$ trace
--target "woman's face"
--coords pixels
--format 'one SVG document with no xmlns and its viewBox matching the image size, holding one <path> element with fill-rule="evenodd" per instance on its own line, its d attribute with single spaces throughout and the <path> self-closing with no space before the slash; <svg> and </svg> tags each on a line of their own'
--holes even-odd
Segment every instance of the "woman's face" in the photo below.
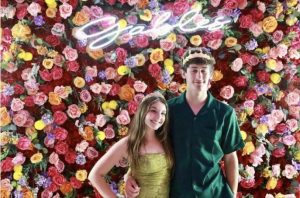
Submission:
<svg viewBox="0 0 300 198">
<path fill-rule="evenodd" d="M 152 130 L 156 130 L 160 128 L 164 123 L 166 114 L 166 106 L 162 102 L 158 101 L 154 103 L 153 103 L 150 107 L 146 115 L 145 119 L 145 123 L 147 128 Z"/>
</svg>

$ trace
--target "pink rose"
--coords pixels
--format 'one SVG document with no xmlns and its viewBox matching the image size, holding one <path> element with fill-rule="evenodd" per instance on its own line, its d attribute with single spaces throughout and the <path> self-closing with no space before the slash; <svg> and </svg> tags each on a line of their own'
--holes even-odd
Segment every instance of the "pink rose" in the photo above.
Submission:
<svg viewBox="0 0 300 198">
<path fill-rule="evenodd" d="M 95 125 L 99 127 L 103 127 L 106 123 L 107 122 L 106 117 L 105 115 L 101 114 L 100 114 L 96 116 L 96 120 Z"/>
<path fill-rule="evenodd" d="M 237 58 L 232 62 L 231 67 L 231 69 L 236 72 L 240 71 L 241 67 L 242 69 L 243 64 L 243 60 L 241 58 Z"/>
<path fill-rule="evenodd" d="M 97 77 L 97 72 L 98 74 L 97 67 L 95 66 L 88 66 L 85 68 L 85 72 L 86 76 L 93 77 Z"/>
<path fill-rule="evenodd" d="M 71 104 L 73 105 L 68 106 L 67 113 L 69 116 L 70 117 L 74 119 L 77 118 L 79 118 L 81 114 L 79 107 L 75 104 Z"/>
<path fill-rule="evenodd" d="M 247 0 L 238 0 L 238 8 L 241 9 L 241 10 L 246 8 L 247 6 Z"/>
<path fill-rule="evenodd" d="M 3 29 L 2 36 L 2 41 L 6 43 L 11 44 L 12 40 L 12 35 L 11 30 L 7 27 Z"/>
<path fill-rule="evenodd" d="M 27 11 L 30 12 L 28 13 L 35 17 L 39 14 L 37 13 L 41 13 L 41 6 L 37 3 L 33 2 L 27 7 Z"/>
<path fill-rule="evenodd" d="M 225 86 L 221 89 L 220 94 L 220 96 L 227 100 L 231 98 L 232 98 L 232 97 L 234 93 L 234 88 L 230 85 L 226 85 L 228 86 Z"/>
<path fill-rule="evenodd" d="M 101 84 L 102 90 L 101 88 L 101 93 L 108 94 L 110 91 L 112 87 L 112 85 L 104 83 L 103 81 Z"/>
<path fill-rule="evenodd" d="M 102 15 L 103 17 L 103 11 L 101 7 L 97 6 L 91 6 L 90 10 L 90 14 L 91 20 L 97 19 L 101 17 Z"/>
<path fill-rule="evenodd" d="M 26 157 L 22 154 L 24 153 L 18 152 L 14 158 L 13 157 L 12 163 L 15 165 L 20 165 L 24 163 L 26 159 Z"/>
<path fill-rule="evenodd" d="M 134 96 L 134 101 L 137 101 L 135 102 L 140 103 L 145 96 L 144 94 L 139 93 Z"/>
<path fill-rule="evenodd" d="M 150 64 L 148 68 L 148 70 L 151 76 L 155 78 L 159 78 L 157 77 L 161 76 L 161 66 L 160 68 L 159 64 L 155 63 L 156 64 Z"/>
<path fill-rule="evenodd" d="M 24 108 L 24 104 L 25 104 L 23 101 L 18 98 L 13 98 L 13 100 L 11 102 L 11 110 L 14 111 L 18 111 L 23 109 Z"/>
<path fill-rule="evenodd" d="M 294 91 L 289 93 L 288 94 L 285 98 L 285 102 L 290 106 L 295 105 L 299 105 L 300 101 L 300 94 Z"/>
<path fill-rule="evenodd" d="M 147 84 L 143 83 L 145 82 L 139 81 L 135 81 L 133 86 L 136 92 L 140 92 L 144 93 L 145 92 L 147 88 Z"/>
<path fill-rule="evenodd" d="M 22 136 L 24 137 L 20 137 L 17 142 L 16 147 L 21 150 L 32 150 L 33 147 L 30 139 L 26 137 Z"/>
<path fill-rule="evenodd" d="M 282 122 L 285 116 L 282 110 L 280 110 L 274 109 L 276 110 L 272 110 L 271 115 L 274 119 L 276 123 L 278 123 Z"/>
<path fill-rule="evenodd" d="M 291 132 L 295 132 L 298 128 L 298 123 L 296 119 L 289 119 L 286 121 L 286 125 L 287 124 L 289 129 Z"/>
<path fill-rule="evenodd" d="M 173 81 L 173 83 L 172 81 L 169 85 L 169 90 L 174 93 L 177 93 L 179 89 L 179 83 Z"/>
<path fill-rule="evenodd" d="M 116 118 L 117 123 L 121 125 L 126 125 L 130 123 L 130 119 L 129 114 L 127 110 L 122 110 L 118 116 Z"/>
<path fill-rule="evenodd" d="M 283 32 L 281 30 L 277 30 L 273 33 L 272 38 L 272 39 L 275 44 L 280 42 L 283 38 Z"/>
<path fill-rule="evenodd" d="M 106 128 L 103 130 L 105 133 L 106 140 L 107 139 L 111 139 L 115 137 L 115 132 L 113 128 L 113 125 L 109 124 L 108 124 Z"/>
<path fill-rule="evenodd" d="M 278 46 L 277 44 L 278 57 L 281 58 L 282 58 L 286 55 L 287 55 L 288 46 L 287 46 L 284 44 L 279 44 Z"/>
<path fill-rule="evenodd" d="M 51 198 L 53 196 L 53 192 L 47 189 L 43 190 L 41 194 L 41 198 Z"/>
<path fill-rule="evenodd" d="M 78 57 L 78 55 L 77 50 L 72 48 L 68 46 L 66 46 L 63 51 L 62 53 L 64 54 L 66 59 L 70 61 L 75 61 Z"/>
<path fill-rule="evenodd" d="M 300 54 L 297 49 L 291 48 L 290 48 L 288 52 L 290 58 L 293 59 L 300 59 Z"/>
<path fill-rule="evenodd" d="M 252 66 L 253 66 L 257 65 L 260 61 L 258 57 L 254 55 L 250 56 L 250 58 L 248 64 Z"/>
<path fill-rule="evenodd" d="M 224 5 L 225 8 L 230 9 L 236 9 L 238 6 L 238 0 L 225 0 Z"/>
<path fill-rule="evenodd" d="M 284 147 L 280 147 L 282 148 L 277 148 L 272 151 L 272 156 L 274 156 L 276 158 L 280 158 L 285 156 L 286 151 Z"/>
<path fill-rule="evenodd" d="M 89 143 L 85 140 L 81 141 L 80 143 L 76 144 L 75 151 L 83 153 L 87 148 L 89 145 Z"/>
<path fill-rule="evenodd" d="M 216 50 L 217 49 L 221 46 L 222 42 L 222 39 L 216 39 L 214 40 L 210 40 L 207 44 L 207 46 L 211 48 L 212 49 Z"/>
<path fill-rule="evenodd" d="M 49 70 L 43 69 L 45 70 L 39 70 L 39 74 L 42 79 L 43 80 L 47 82 L 54 80 L 52 78 L 51 72 L 50 74 Z"/>
<path fill-rule="evenodd" d="M 63 86 L 56 86 L 54 89 L 54 93 L 56 93 L 60 98 L 65 99 L 68 97 L 68 92 L 67 92 L 65 87 Z"/>
<path fill-rule="evenodd" d="M 58 160 L 56 164 L 54 164 L 57 169 L 59 173 L 62 173 L 65 167 L 65 165 L 63 161 L 59 160 Z"/>
<path fill-rule="evenodd" d="M 5 70 L 6 71 L 10 73 L 12 73 L 16 71 L 17 71 L 18 68 L 16 64 L 12 62 L 8 62 L 6 67 L 4 68 Z"/>
<path fill-rule="evenodd" d="M 49 163 L 51 164 L 55 164 L 59 161 L 59 157 L 57 153 L 53 152 L 52 152 L 49 157 Z"/>
<path fill-rule="evenodd" d="M 82 101 L 87 103 L 91 101 L 92 99 L 92 97 L 89 91 L 87 90 L 82 90 L 80 93 L 80 98 Z"/>
<path fill-rule="evenodd" d="M 185 13 L 190 10 L 189 2 L 184 0 L 177 0 L 173 5 L 172 9 L 174 17 L 175 16 L 179 16 Z"/>
<path fill-rule="evenodd" d="M 78 62 L 74 61 L 69 61 L 66 63 L 67 71 L 76 72 L 78 71 L 80 66 L 79 66 Z"/>
<path fill-rule="evenodd" d="M 55 23 L 52 28 L 51 31 L 52 34 L 56 36 L 62 36 L 65 31 L 65 27 L 64 24 L 60 23 Z"/>
<path fill-rule="evenodd" d="M 188 42 L 188 41 L 185 36 L 181 35 L 175 35 L 177 36 L 176 41 L 176 42 L 181 48 L 178 49 L 177 53 L 181 58 L 183 54 L 182 48 L 186 46 Z"/>
<path fill-rule="evenodd" d="M 113 84 L 109 93 L 109 95 L 114 96 L 118 95 L 121 89 L 121 86 L 119 84 L 115 83 L 116 84 Z"/>
<path fill-rule="evenodd" d="M 63 69 L 59 67 L 56 66 L 52 68 L 51 72 L 53 80 L 58 80 L 62 78 L 63 76 Z"/>
<path fill-rule="evenodd" d="M 222 0 L 210 0 L 210 4 L 214 7 L 218 7 L 221 1 Z"/>
<path fill-rule="evenodd" d="M 275 177 L 279 177 L 281 172 L 280 169 L 280 164 L 274 164 L 276 165 L 272 165 L 272 173 Z"/>
<path fill-rule="evenodd" d="M 278 124 L 277 124 L 275 128 L 275 132 L 281 134 L 287 132 L 288 127 L 287 126 L 286 124 L 282 123 Z"/>
<path fill-rule="evenodd" d="M 293 118 L 297 119 L 300 119 L 300 106 L 289 106 L 289 116 L 290 114 Z"/>
<path fill-rule="evenodd" d="M 102 87 L 99 83 L 95 83 L 91 85 L 90 88 L 92 92 L 96 94 L 100 94 L 102 89 Z"/>
<path fill-rule="evenodd" d="M 107 67 L 105 70 L 105 75 L 107 80 L 111 80 L 116 79 L 114 78 L 118 75 L 117 74 L 116 70 L 112 67 Z"/>
<path fill-rule="evenodd" d="M 55 111 L 54 116 L 53 114 L 54 121 L 57 125 L 61 125 L 64 124 L 67 119 L 67 116 L 64 112 L 60 111 Z"/>
<path fill-rule="evenodd" d="M 63 3 L 63 4 L 59 6 L 59 8 L 60 16 L 65 19 L 69 17 L 69 15 L 70 17 L 72 13 L 72 9 L 73 9 L 71 5 L 67 3 Z"/>
<path fill-rule="evenodd" d="M 275 130 L 275 128 L 277 124 L 275 119 L 271 114 L 268 114 L 267 116 L 266 114 L 267 122 L 266 124 L 268 125 L 269 130 Z"/>
<path fill-rule="evenodd" d="M 244 28 L 249 29 L 253 24 L 253 22 L 252 15 L 248 14 L 249 15 L 243 15 L 239 18 L 240 28 Z"/>
<path fill-rule="evenodd" d="M 27 14 L 28 13 L 27 9 L 27 5 L 29 4 L 25 4 L 25 3 L 23 4 L 19 4 L 17 7 L 17 13 L 16 15 L 18 20 L 22 20 Z"/>
<path fill-rule="evenodd" d="M 296 140 L 294 136 L 292 135 L 288 135 L 284 136 L 282 140 L 285 145 L 290 146 L 294 145 L 296 142 Z"/>
<path fill-rule="evenodd" d="M 289 164 L 287 164 L 286 163 L 285 168 L 282 172 L 282 175 L 289 179 L 293 179 L 294 177 L 298 175 L 298 172 L 293 165 Z"/>
<path fill-rule="evenodd" d="M 37 94 L 37 93 L 39 89 L 39 84 L 34 80 L 29 80 L 30 81 L 26 81 L 24 84 L 25 89 L 26 88 L 28 96 L 29 95 L 33 95 Z"/>
<path fill-rule="evenodd" d="M 138 35 L 134 37 L 133 40 L 133 41 L 138 48 L 144 48 L 148 46 L 149 44 L 148 37 L 145 35 Z"/>
<path fill-rule="evenodd" d="M 13 115 L 13 123 L 19 127 L 24 127 L 25 124 L 30 115 L 29 115 L 28 111 L 24 110 L 21 110 L 16 113 L 18 114 Z"/>
<path fill-rule="evenodd" d="M 85 156 L 87 156 L 87 158 L 91 160 L 97 158 L 99 154 L 99 152 L 93 147 L 88 147 L 85 152 Z"/>
<path fill-rule="evenodd" d="M 161 39 L 160 42 L 160 48 L 164 50 L 165 51 L 169 51 L 174 49 L 175 47 L 175 46 L 174 42 L 170 41 L 166 39 Z"/>
<path fill-rule="evenodd" d="M 61 140 L 61 141 L 66 139 L 68 135 L 68 131 L 64 128 L 60 127 L 56 127 L 53 131 L 55 136 L 55 139 L 60 140 Z"/>
<path fill-rule="evenodd" d="M 117 58 L 117 62 L 122 63 L 124 62 L 127 57 L 127 51 L 123 48 L 119 47 L 115 50 Z"/>
<path fill-rule="evenodd" d="M 65 60 L 64 56 L 60 55 L 62 54 L 57 54 L 54 58 L 54 64 L 59 66 L 62 67 Z"/>
<path fill-rule="evenodd" d="M 133 100 L 129 102 L 128 105 L 128 111 L 130 115 L 132 115 L 136 113 L 138 107 L 138 103 L 135 101 Z"/>
<path fill-rule="evenodd" d="M 55 151 L 59 154 L 63 155 L 66 154 L 67 150 L 68 152 L 69 147 L 67 143 L 63 141 L 58 142 L 55 146 Z"/>
<path fill-rule="evenodd" d="M 47 101 L 48 100 L 48 96 L 42 92 L 37 93 L 34 97 L 34 102 L 35 104 L 40 106 L 44 105 Z"/>
</svg>

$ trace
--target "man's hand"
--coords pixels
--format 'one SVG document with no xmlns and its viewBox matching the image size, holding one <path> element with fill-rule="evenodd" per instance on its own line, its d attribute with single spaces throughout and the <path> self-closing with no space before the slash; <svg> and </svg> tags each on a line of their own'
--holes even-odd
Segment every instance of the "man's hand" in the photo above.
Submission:
<svg viewBox="0 0 300 198">
<path fill-rule="evenodd" d="M 133 198 L 138 196 L 140 191 L 140 187 L 137 184 L 135 180 L 132 176 L 128 176 L 126 177 L 125 178 L 125 192 L 126 198 Z"/>
</svg>

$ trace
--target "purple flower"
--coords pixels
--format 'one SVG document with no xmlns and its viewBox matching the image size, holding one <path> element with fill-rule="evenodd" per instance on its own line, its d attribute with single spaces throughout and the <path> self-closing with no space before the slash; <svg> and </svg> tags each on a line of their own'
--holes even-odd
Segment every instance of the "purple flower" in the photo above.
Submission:
<svg viewBox="0 0 300 198">
<path fill-rule="evenodd" d="M 163 82 L 163 83 L 168 84 L 169 84 L 169 83 L 171 80 L 169 72 L 167 70 L 163 70 L 162 74 Z"/>
<path fill-rule="evenodd" d="M 23 175 L 18 182 L 19 185 L 23 186 L 27 186 L 27 181 L 25 177 Z"/>
<path fill-rule="evenodd" d="M 127 58 L 124 62 L 128 67 L 132 68 L 136 66 L 137 64 L 137 59 L 133 57 L 129 57 L 131 58 Z"/>
<path fill-rule="evenodd" d="M 245 48 L 248 50 L 252 50 L 256 49 L 258 45 L 256 40 L 254 39 L 253 39 L 249 41 L 245 44 Z"/>
<path fill-rule="evenodd" d="M 15 190 L 13 194 L 14 194 L 14 198 L 23 198 L 23 195 L 21 191 Z"/>
<path fill-rule="evenodd" d="M 40 26 L 44 25 L 45 23 L 44 19 L 43 19 L 42 15 L 37 15 L 39 16 L 34 17 L 34 21 L 35 25 Z"/>
<path fill-rule="evenodd" d="M 5 86 L 3 90 L 4 95 L 9 96 L 13 95 L 14 94 L 14 90 L 13 86 Z"/>
<path fill-rule="evenodd" d="M 48 125 L 52 123 L 53 123 L 53 118 L 51 114 L 44 114 L 43 116 L 42 114 L 42 119 L 45 124 Z"/>
<path fill-rule="evenodd" d="M 104 70 L 100 71 L 99 70 L 98 76 L 101 80 L 105 80 L 106 79 L 106 75 Z"/>
<path fill-rule="evenodd" d="M 76 164 L 83 165 L 86 163 L 86 158 L 83 154 L 79 154 L 78 156 L 77 154 L 76 160 Z"/>
</svg>

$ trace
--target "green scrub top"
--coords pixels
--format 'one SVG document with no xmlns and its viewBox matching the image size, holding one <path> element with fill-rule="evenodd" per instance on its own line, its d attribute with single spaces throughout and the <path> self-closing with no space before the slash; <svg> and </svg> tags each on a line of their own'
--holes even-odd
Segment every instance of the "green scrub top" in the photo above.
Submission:
<svg viewBox="0 0 300 198">
<path fill-rule="evenodd" d="M 221 198 L 233 197 L 233 194 L 221 170 L 219 162 L 223 158 L 224 154 L 228 154 L 240 149 L 244 146 L 237 121 L 236 115 L 233 108 L 217 100 L 208 92 L 208 97 L 206 103 L 196 116 L 186 101 L 186 92 L 168 101 L 170 112 L 170 134 L 175 156 L 175 165 L 171 183 L 170 197 L 173 198 L 214 198 L 223 197 Z"/>
</svg>

